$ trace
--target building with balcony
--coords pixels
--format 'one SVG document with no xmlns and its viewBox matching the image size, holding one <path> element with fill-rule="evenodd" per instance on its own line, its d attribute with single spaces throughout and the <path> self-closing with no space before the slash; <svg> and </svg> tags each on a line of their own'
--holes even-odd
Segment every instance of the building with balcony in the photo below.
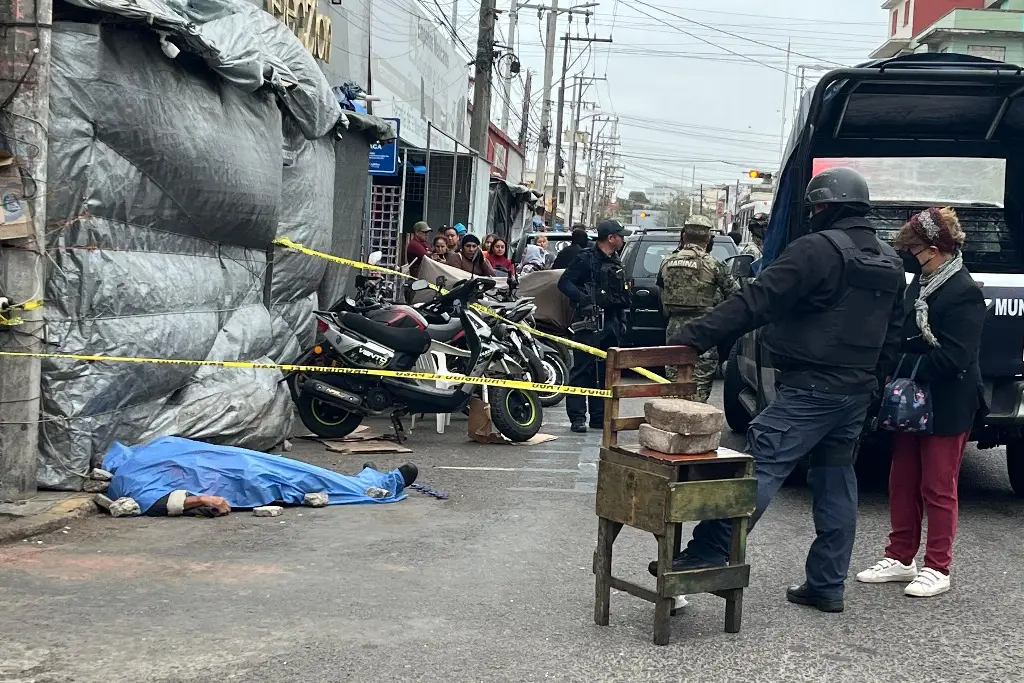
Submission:
<svg viewBox="0 0 1024 683">
<path fill-rule="evenodd" d="M 893 19 L 888 40 L 871 55 L 876 58 L 885 58 L 914 53 L 957 53 L 1024 65 L 1024 0 L 891 0 L 882 6 L 891 10 Z M 940 10 L 946 10 L 943 14 L 935 15 Z"/>
</svg>

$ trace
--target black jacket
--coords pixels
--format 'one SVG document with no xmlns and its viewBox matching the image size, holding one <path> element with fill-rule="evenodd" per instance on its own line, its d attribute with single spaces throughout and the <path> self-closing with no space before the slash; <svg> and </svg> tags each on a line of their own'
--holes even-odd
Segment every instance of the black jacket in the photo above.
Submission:
<svg viewBox="0 0 1024 683">
<path fill-rule="evenodd" d="M 554 260 L 552 267 L 553 270 L 560 270 L 568 268 L 570 265 L 584 248 L 578 244 L 572 243 L 560 251 Z"/>
<path fill-rule="evenodd" d="M 565 270 L 558 281 L 558 288 L 573 304 L 574 318 L 578 320 L 580 311 L 591 304 L 588 288 L 598 283 L 602 266 L 606 261 L 622 266 L 617 254 L 607 255 L 595 245 L 581 251 Z M 604 309 L 605 319 L 605 336 L 613 335 L 617 341 L 623 334 L 624 316 L 623 309 L 616 307 L 608 307 Z"/>
<path fill-rule="evenodd" d="M 978 355 L 986 311 L 984 295 L 967 270 L 962 269 L 929 298 L 929 326 L 940 344 L 937 348 L 930 347 L 920 335 L 913 305 L 920 290 L 919 278 L 915 278 L 906 291 L 906 315 L 901 360 L 897 377 L 910 377 L 916 362 L 921 360 L 916 378 L 929 386 L 933 405 L 933 433 L 937 435 L 954 435 L 970 431 L 977 411 L 982 403 L 982 386 Z"/>
<path fill-rule="evenodd" d="M 784 320 L 802 310 L 824 309 L 834 304 L 845 286 L 843 257 L 823 235 L 815 233 L 794 240 L 761 274 L 738 293 L 702 317 L 686 325 L 675 338 L 677 343 L 690 346 L 702 352 L 725 340 L 737 339 L 745 333 L 773 322 Z M 878 389 L 878 379 L 891 372 L 900 347 L 904 290 L 901 282 L 893 307 L 875 372 L 808 364 L 804 359 L 772 355 L 772 365 L 780 371 L 779 383 L 787 386 L 819 389 L 830 393 L 870 393 Z"/>
</svg>

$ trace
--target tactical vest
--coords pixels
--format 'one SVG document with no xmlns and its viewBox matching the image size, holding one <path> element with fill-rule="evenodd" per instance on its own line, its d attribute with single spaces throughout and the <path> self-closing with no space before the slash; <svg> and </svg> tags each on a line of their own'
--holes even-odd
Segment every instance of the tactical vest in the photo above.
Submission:
<svg viewBox="0 0 1024 683">
<path fill-rule="evenodd" d="M 661 276 L 663 284 L 661 294 L 664 307 L 670 313 L 706 312 L 718 304 L 716 280 L 717 264 L 710 261 L 706 252 L 688 247 L 684 247 L 665 261 L 662 267 Z"/>
<path fill-rule="evenodd" d="M 836 227 L 819 233 L 841 254 L 844 286 L 835 303 L 826 309 L 811 310 L 795 308 L 787 319 L 769 326 L 765 331 L 764 344 L 771 353 L 815 365 L 859 369 L 871 371 L 875 369 L 886 334 L 896 297 L 904 278 L 901 259 L 891 247 L 878 239 L 864 218 L 841 220 Z M 864 227 L 872 232 L 857 230 L 852 233 L 846 231 Z M 831 254 L 823 253 L 821 258 L 831 258 Z"/>
<path fill-rule="evenodd" d="M 624 267 L 618 258 L 606 257 L 599 260 L 599 269 L 597 281 L 596 303 L 601 309 L 612 308 L 628 308 L 630 301 L 630 295 Z"/>
</svg>

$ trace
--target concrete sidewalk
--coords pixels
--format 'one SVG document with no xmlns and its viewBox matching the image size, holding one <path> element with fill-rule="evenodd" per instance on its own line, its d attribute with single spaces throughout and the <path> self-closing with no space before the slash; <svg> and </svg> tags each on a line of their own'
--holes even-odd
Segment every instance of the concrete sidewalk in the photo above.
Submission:
<svg viewBox="0 0 1024 683">
<path fill-rule="evenodd" d="M 95 513 L 99 510 L 93 501 L 95 494 L 76 492 L 40 492 L 22 501 L 10 501 L 0 502 L 0 544 L 12 542 L 59 529 L 72 521 Z"/>
</svg>

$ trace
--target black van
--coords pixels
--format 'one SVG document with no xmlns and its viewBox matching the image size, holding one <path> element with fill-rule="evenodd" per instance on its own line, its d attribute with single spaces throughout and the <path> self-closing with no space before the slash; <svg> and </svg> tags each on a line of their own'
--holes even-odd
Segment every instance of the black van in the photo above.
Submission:
<svg viewBox="0 0 1024 683">
<path fill-rule="evenodd" d="M 973 437 L 980 449 L 1006 445 L 1009 478 L 1016 495 L 1024 497 L 1024 216 L 1024 72 L 1017 66 L 955 54 L 927 54 L 901 57 L 828 73 L 804 99 L 777 186 L 762 262 L 752 266 L 759 271 L 791 241 L 809 232 L 804 190 L 814 173 L 830 166 L 848 166 L 858 170 L 868 179 L 874 206 L 872 216 L 883 238 L 890 237 L 916 212 L 930 206 L 955 206 L 966 235 L 964 262 L 983 289 L 989 309 L 979 358 L 991 413 Z M 775 396 L 776 373 L 760 342 L 760 331 L 753 331 L 735 345 L 726 367 L 724 405 L 728 422 L 734 430 L 742 430 Z M 755 276 L 748 256 L 732 260 L 734 276 Z"/>
</svg>

